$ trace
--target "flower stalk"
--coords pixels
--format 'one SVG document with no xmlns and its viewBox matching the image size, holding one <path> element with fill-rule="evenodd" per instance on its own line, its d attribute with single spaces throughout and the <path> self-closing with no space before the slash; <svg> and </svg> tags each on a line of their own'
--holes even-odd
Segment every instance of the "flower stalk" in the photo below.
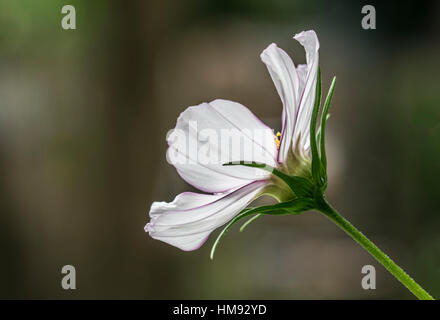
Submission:
<svg viewBox="0 0 440 320">
<path fill-rule="evenodd" d="M 400 267 L 371 241 L 347 220 L 342 216 L 332 207 L 328 203 L 324 198 L 321 198 L 316 209 L 322 213 L 355 240 L 391 273 L 395 277 L 413 293 L 418 299 L 425 300 L 435 300 L 432 296 L 417 283 Z"/>
</svg>

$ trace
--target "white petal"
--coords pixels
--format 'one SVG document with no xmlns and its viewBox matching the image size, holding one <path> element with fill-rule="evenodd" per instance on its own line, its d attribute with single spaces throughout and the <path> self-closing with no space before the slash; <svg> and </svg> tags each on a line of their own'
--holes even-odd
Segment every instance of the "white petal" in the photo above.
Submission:
<svg viewBox="0 0 440 320">
<path fill-rule="evenodd" d="M 283 162 L 286 160 L 291 144 L 294 131 L 296 115 L 298 107 L 300 79 L 299 78 L 293 62 L 285 51 L 277 47 L 277 45 L 273 43 L 262 52 L 261 57 L 262 60 L 266 65 L 280 97 L 283 105 L 282 120 L 282 129 L 278 161 Z"/>
<path fill-rule="evenodd" d="M 175 130 L 168 138 L 169 147 L 167 156 L 169 160 L 175 167 L 183 179 L 200 190 L 212 193 L 224 192 L 248 184 L 253 181 L 266 179 L 271 174 L 260 169 L 241 166 L 223 166 L 224 163 L 235 161 L 254 161 L 274 166 L 276 165 L 277 149 L 273 131 L 263 123 L 251 112 L 241 104 L 225 100 L 214 100 L 214 101 L 187 108 L 178 118 Z"/>
<path fill-rule="evenodd" d="M 298 66 L 297 70 L 300 80 L 300 96 L 298 114 L 293 137 L 295 145 L 300 138 L 298 145 L 302 150 L 300 152 L 304 152 L 309 149 L 310 143 L 310 122 L 315 100 L 317 75 L 319 64 L 319 42 L 316 33 L 312 30 L 308 31 L 304 31 L 294 36 L 294 38 L 305 48 L 306 54 L 307 67 L 303 66 Z"/>
<path fill-rule="evenodd" d="M 226 194 L 219 194 L 211 195 L 194 193 L 188 192 L 180 194 L 171 203 L 159 202 L 154 202 L 151 207 L 150 212 L 151 219 L 145 228 L 152 238 L 163 241 L 169 244 L 186 251 L 196 250 L 205 242 L 211 232 L 231 220 L 255 198 L 267 183 L 266 181 L 255 181 L 236 190 Z"/>
<path fill-rule="evenodd" d="M 299 84 L 299 92 L 303 92 L 305 85 L 305 84 L 307 77 L 308 68 L 306 64 L 300 64 L 296 68 L 300 83 Z"/>
</svg>

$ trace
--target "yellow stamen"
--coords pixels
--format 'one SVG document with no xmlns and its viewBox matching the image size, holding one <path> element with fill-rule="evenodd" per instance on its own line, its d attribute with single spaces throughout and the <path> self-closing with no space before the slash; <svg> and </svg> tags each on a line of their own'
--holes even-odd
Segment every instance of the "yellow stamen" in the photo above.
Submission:
<svg viewBox="0 0 440 320">
<path fill-rule="evenodd" d="M 280 141 L 281 133 L 280 132 L 277 132 L 275 140 L 276 142 L 277 148 L 278 150 L 280 145 Z"/>
</svg>

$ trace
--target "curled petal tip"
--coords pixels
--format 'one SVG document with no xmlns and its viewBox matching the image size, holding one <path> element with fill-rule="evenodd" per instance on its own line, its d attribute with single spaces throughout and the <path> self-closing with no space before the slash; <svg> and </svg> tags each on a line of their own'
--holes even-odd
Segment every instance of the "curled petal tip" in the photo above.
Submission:
<svg viewBox="0 0 440 320">
<path fill-rule="evenodd" d="M 296 40 L 307 49 L 314 49 L 314 51 L 318 51 L 319 47 L 319 43 L 317 35 L 315 31 L 313 30 L 306 30 L 308 31 L 303 31 L 297 34 L 295 34 L 293 38 Z"/>
<path fill-rule="evenodd" d="M 261 52 L 260 57 L 263 62 L 269 57 L 267 57 L 269 53 L 269 52 L 277 48 L 278 47 L 276 43 L 271 43 Z"/>
<path fill-rule="evenodd" d="M 305 30 L 303 31 L 298 33 L 293 36 L 294 39 L 299 39 L 310 36 L 315 37 L 317 37 L 316 32 L 313 30 Z"/>
</svg>

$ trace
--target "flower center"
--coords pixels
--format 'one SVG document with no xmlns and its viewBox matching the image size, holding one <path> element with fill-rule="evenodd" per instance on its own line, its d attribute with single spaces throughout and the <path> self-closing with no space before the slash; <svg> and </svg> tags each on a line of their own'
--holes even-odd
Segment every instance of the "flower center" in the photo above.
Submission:
<svg viewBox="0 0 440 320">
<path fill-rule="evenodd" d="M 280 140 L 281 134 L 282 133 L 278 132 L 277 131 L 275 140 L 276 142 L 277 150 L 279 150 L 280 144 Z"/>
</svg>

